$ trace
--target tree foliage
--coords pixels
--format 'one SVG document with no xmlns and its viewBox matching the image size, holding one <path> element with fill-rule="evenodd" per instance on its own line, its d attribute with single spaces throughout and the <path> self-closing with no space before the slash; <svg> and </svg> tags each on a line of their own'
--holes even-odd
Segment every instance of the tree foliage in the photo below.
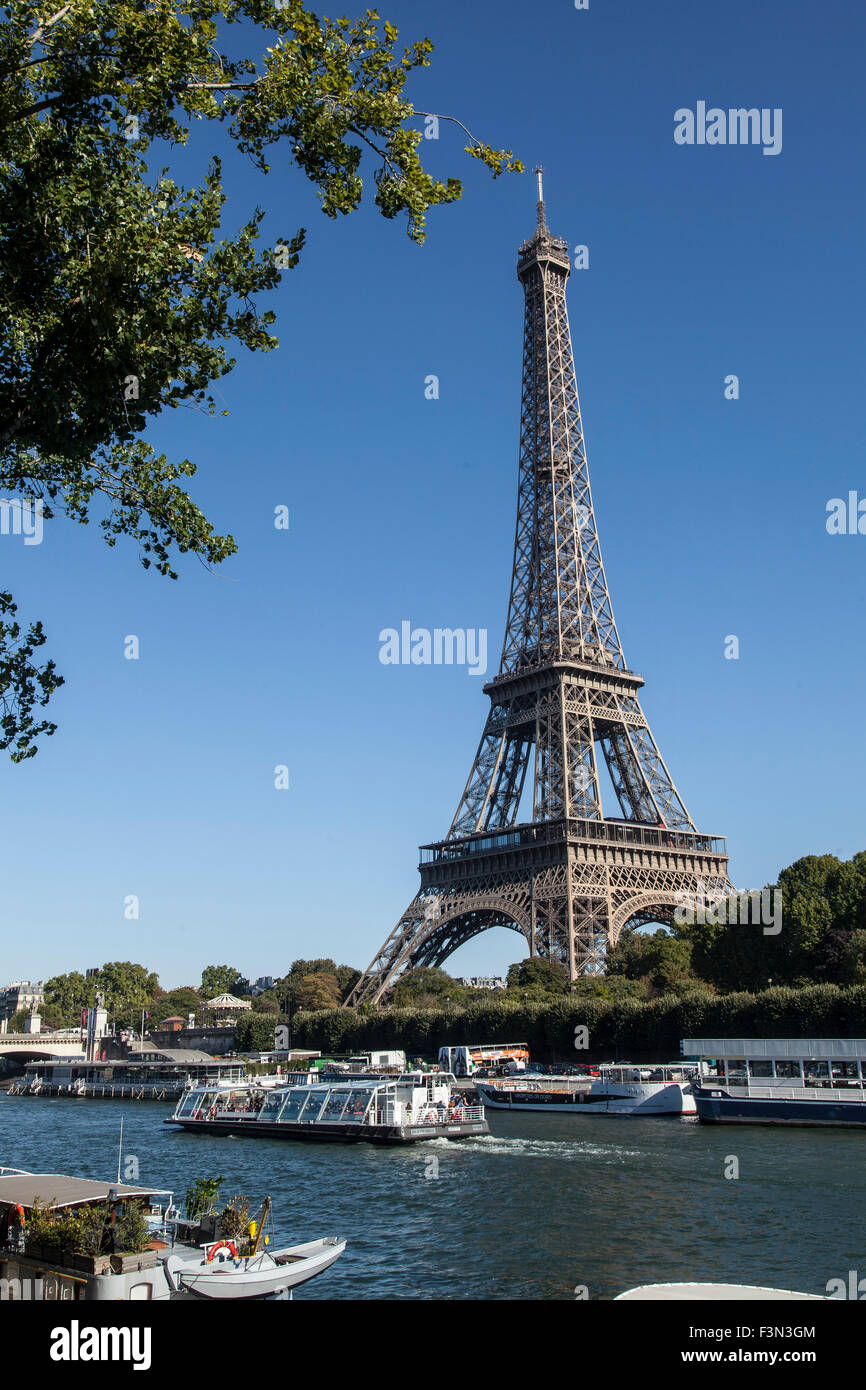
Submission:
<svg viewBox="0 0 866 1390">
<path fill-rule="evenodd" d="M 44 1002 L 52 1011 L 60 1026 L 75 1026 L 80 1023 L 82 1009 L 92 1006 L 95 998 L 95 988 L 92 981 L 79 972 L 75 971 L 49 978 L 44 984 Z"/>
<path fill-rule="evenodd" d="M 293 1010 L 329 1008 L 338 1007 L 350 992 L 360 975 L 360 971 L 346 965 L 338 966 L 332 958 L 301 959 L 294 960 L 288 973 L 276 982 L 273 993 L 280 1006 Z"/>
<path fill-rule="evenodd" d="M 242 978 L 240 971 L 230 965 L 210 965 L 203 968 L 201 980 L 201 993 L 205 1001 L 212 999 L 224 993 L 236 993 L 235 987 Z"/>
<path fill-rule="evenodd" d="M 427 209 L 460 198 L 460 180 L 432 178 L 418 157 L 421 132 L 408 124 L 419 115 L 404 89 L 412 73 L 429 65 L 430 40 L 399 47 L 397 30 L 371 10 L 357 20 L 319 18 L 299 0 L 117 0 L 109 4 L 70 0 L 49 17 L 27 0 L 7 0 L 0 29 L 0 488 L 81 524 L 95 516 L 109 546 L 125 535 L 136 543 L 142 564 L 174 578 L 174 551 L 216 566 L 237 549 L 231 535 L 219 535 L 186 491 L 196 465 L 156 454 L 141 434 L 164 409 L 182 406 L 215 413 L 214 383 L 232 369 L 234 347 L 267 352 L 277 346 L 274 312 L 259 302 L 299 260 L 307 231 L 285 229 L 272 246 L 261 247 L 262 208 L 245 208 L 235 232 L 224 234 L 220 142 L 247 155 L 262 173 L 295 165 L 317 189 L 323 212 L 332 219 L 356 210 L 371 183 L 375 205 L 385 218 L 405 217 L 410 238 L 423 242 Z M 62 682 L 52 663 L 33 663 L 45 636 L 37 622 L 21 638 L 11 594 L 4 594 L 0 617 L 0 743 L 17 761 L 31 756 L 53 723 L 33 717 Z M 187 188 L 147 157 L 186 143 L 194 127 L 210 160 L 201 184 Z M 509 151 L 493 149 L 470 136 L 465 150 L 497 174 L 521 167 Z"/>
<path fill-rule="evenodd" d="M 866 929 L 866 855 L 862 852 L 845 862 L 832 855 L 806 856 L 781 871 L 777 882 L 767 891 L 773 893 L 776 907 L 781 906 L 780 930 L 766 932 L 767 923 L 747 921 L 697 922 L 684 930 L 691 945 L 693 967 L 696 974 L 722 991 L 757 990 L 773 985 L 805 986 L 813 982 L 858 983 L 862 942 L 858 934 Z"/>
<path fill-rule="evenodd" d="M 239 1052 L 256 1052 L 273 1051 L 275 1047 L 275 1031 L 278 1021 L 274 1015 L 248 1012 L 238 1019 L 235 1030 L 235 1046 Z"/>
<path fill-rule="evenodd" d="M 203 1001 L 200 991 L 192 986 L 181 986 L 166 992 L 157 989 L 151 1005 L 151 1026 L 157 1026 L 169 1017 L 182 1017 L 185 1023 L 188 1015 L 200 1013 Z"/>
<path fill-rule="evenodd" d="M 140 1027 L 141 1010 L 149 1012 L 158 986 L 158 977 L 141 964 L 125 961 L 106 962 L 95 975 L 87 978 L 78 971 L 50 978 L 44 985 L 45 1003 L 60 1026 L 75 1026 L 79 1024 L 82 1010 L 94 1006 L 98 992 L 104 995 L 109 1018 L 122 1027 Z"/>
<path fill-rule="evenodd" d="M 336 974 L 315 972 L 304 976 L 298 985 L 297 996 L 299 1007 L 306 1009 L 323 1009 L 339 1007 L 341 1001 L 341 993 Z"/>
<path fill-rule="evenodd" d="M 568 974 L 566 968 L 558 961 L 543 957 L 531 957 L 510 966 L 506 978 L 506 989 L 510 991 L 519 991 L 531 997 L 544 997 L 550 995 L 563 995 L 568 989 Z"/>
<path fill-rule="evenodd" d="M 683 930 L 671 932 L 660 928 L 651 933 L 628 929 L 623 931 L 616 945 L 608 950 L 606 961 L 607 974 L 611 977 L 643 982 L 648 994 L 664 994 L 685 992 L 701 982 L 692 969 L 692 946 L 688 934 Z"/>
<path fill-rule="evenodd" d="M 454 1003 L 463 1001 L 465 991 L 452 976 L 439 967 L 422 966 L 410 970 L 400 977 L 392 993 L 391 1001 L 396 1008 L 414 1004 L 417 1007 L 429 1007 L 432 1003 L 441 1004 L 446 998 Z"/>
<path fill-rule="evenodd" d="M 408 1055 L 434 1057 L 440 1046 L 478 1040 L 514 1039 L 528 1042 L 534 1060 L 556 1062 L 623 1060 L 668 1060 L 679 1055 L 679 1041 L 686 1037 L 866 1036 L 866 985 L 842 986 L 827 984 L 804 988 L 776 987 L 764 991 L 715 994 L 705 989 L 657 996 L 651 1000 L 583 998 L 571 995 L 540 1000 L 497 997 L 455 1008 L 385 1008 L 372 1015 L 346 1008 L 296 1015 L 293 1026 L 293 1045 L 318 1050 L 359 1052 L 382 1048 L 404 1048 Z M 589 1049 L 574 1050 L 575 1029 L 580 1025 L 589 1031 Z"/>
</svg>

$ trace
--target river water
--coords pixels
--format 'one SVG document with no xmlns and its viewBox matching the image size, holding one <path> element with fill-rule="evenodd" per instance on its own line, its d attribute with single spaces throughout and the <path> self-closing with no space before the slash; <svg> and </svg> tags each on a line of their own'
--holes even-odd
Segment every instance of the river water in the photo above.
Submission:
<svg viewBox="0 0 866 1390">
<path fill-rule="evenodd" d="M 440 1140 L 399 1148 L 187 1134 L 161 1124 L 173 1107 L 159 1103 L 13 1097 L 0 1093 L 0 1165 L 112 1180 L 116 1176 L 120 1120 L 124 1121 L 123 1160 L 137 1159 L 139 1183 L 171 1189 L 181 1205 L 187 1188 L 199 1177 L 223 1176 L 222 1199 L 243 1191 L 254 1206 L 269 1192 L 274 1202 L 277 1245 L 338 1233 L 349 1238 L 345 1254 L 330 1271 L 297 1292 L 296 1299 L 609 1299 L 634 1284 L 686 1280 L 737 1281 L 825 1294 L 828 1280 L 866 1272 L 866 1184 L 862 1181 L 866 1131 L 708 1127 L 691 1120 L 488 1112 L 491 1136 L 459 1143 Z M 739 1164 L 739 1178 L 725 1178 L 733 1157 Z"/>
</svg>

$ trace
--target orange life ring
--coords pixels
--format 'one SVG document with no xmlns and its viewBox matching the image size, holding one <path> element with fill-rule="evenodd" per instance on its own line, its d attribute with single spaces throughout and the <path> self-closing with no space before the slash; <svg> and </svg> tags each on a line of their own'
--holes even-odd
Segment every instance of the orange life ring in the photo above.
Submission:
<svg viewBox="0 0 866 1390">
<path fill-rule="evenodd" d="M 21 1225 L 23 1226 L 26 1221 L 26 1217 L 24 1209 L 21 1204 L 15 1204 L 14 1210 L 18 1213 Z"/>
<path fill-rule="evenodd" d="M 208 1263 L 212 1262 L 217 1251 L 222 1248 L 227 1248 L 231 1254 L 233 1258 L 238 1259 L 238 1252 L 236 1247 L 233 1242 L 226 1240 L 220 1240 L 209 1251 L 207 1258 Z"/>
</svg>

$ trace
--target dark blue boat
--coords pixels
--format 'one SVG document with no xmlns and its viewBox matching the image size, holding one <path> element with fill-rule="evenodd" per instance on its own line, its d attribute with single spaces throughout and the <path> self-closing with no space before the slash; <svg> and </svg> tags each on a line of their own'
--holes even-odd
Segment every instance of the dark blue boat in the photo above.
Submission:
<svg viewBox="0 0 866 1390">
<path fill-rule="evenodd" d="M 810 1126 L 831 1126 L 866 1127 L 866 1102 L 858 1100 L 825 1099 L 817 1095 L 810 1099 L 772 1098 L 764 1096 L 732 1096 L 727 1091 L 715 1087 L 698 1089 L 694 1095 L 699 1119 L 706 1123 L 779 1124 Z"/>
</svg>

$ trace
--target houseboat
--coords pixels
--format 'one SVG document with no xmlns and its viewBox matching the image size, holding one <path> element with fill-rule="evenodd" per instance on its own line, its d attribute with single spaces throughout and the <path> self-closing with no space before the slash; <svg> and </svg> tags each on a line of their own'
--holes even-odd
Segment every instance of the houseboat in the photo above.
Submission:
<svg viewBox="0 0 866 1390">
<path fill-rule="evenodd" d="M 163 1301 L 182 1299 L 235 1300 L 290 1299 L 293 1289 L 324 1272 L 342 1255 L 346 1241 L 333 1236 L 281 1249 L 268 1249 L 262 1238 L 263 1222 L 249 1228 L 249 1236 L 234 1241 L 218 1238 L 218 1216 L 201 1219 L 209 1226 L 181 1218 L 168 1191 L 56 1174 L 2 1168 L 0 1172 L 0 1284 L 5 1298 L 32 1301 Z M 116 1234 L 124 1231 L 123 1210 L 132 1203 L 146 1213 L 145 1235 L 134 1252 L 125 1251 Z M 80 1253 L 68 1218 L 85 1213 L 88 1244 L 98 1246 L 98 1253 Z M 270 1213 L 270 1200 L 266 1199 L 263 1212 Z"/>
<path fill-rule="evenodd" d="M 8 1087 L 8 1095 L 42 1097 L 174 1100 L 192 1083 L 241 1081 L 246 1071 L 241 1060 L 217 1059 L 200 1051 L 181 1049 L 163 1050 L 137 1050 L 131 1057 L 91 1061 L 80 1059 L 40 1060 L 27 1063 L 23 1075 L 14 1079 Z"/>
<path fill-rule="evenodd" d="M 466 1104 L 451 1088 L 455 1078 L 441 1074 L 407 1073 L 395 1078 L 338 1079 L 322 1082 L 312 1075 L 294 1077 L 294 1083 L 265 1091 L 252 1085 L 216 1087 L 204 1084 L 190 1088 L 180 1100 L 172 1116 L 163 1123 L 206 1133 L 388 1144 L 404 1144 L 436 1138 L 456 1139 L 489 1133 L 482 1106 Z"/>
<path fill-rule="evenodd" d="M 776 1124 L 815 1126 L 866 1126 L 866 1039 L 686 1038 L 680 1044 L 684 1056 L 697 1058 L 699 1076 L 696 1100 L 698 1118 L 705 1123 Z"/>
<path fill-rule="evenodd" d="M 528 1077 L 475 1081 L 478 1094 L 485 1105 L 492 1108 L 590 1115 L 694 1115 L 696 1111 L 691 1070 L 680 1063 L 667 1065 L 610 1064 L 598 1067 L 598 1075 L 590 1080 L 568 1076 Z"/>
</svg>

